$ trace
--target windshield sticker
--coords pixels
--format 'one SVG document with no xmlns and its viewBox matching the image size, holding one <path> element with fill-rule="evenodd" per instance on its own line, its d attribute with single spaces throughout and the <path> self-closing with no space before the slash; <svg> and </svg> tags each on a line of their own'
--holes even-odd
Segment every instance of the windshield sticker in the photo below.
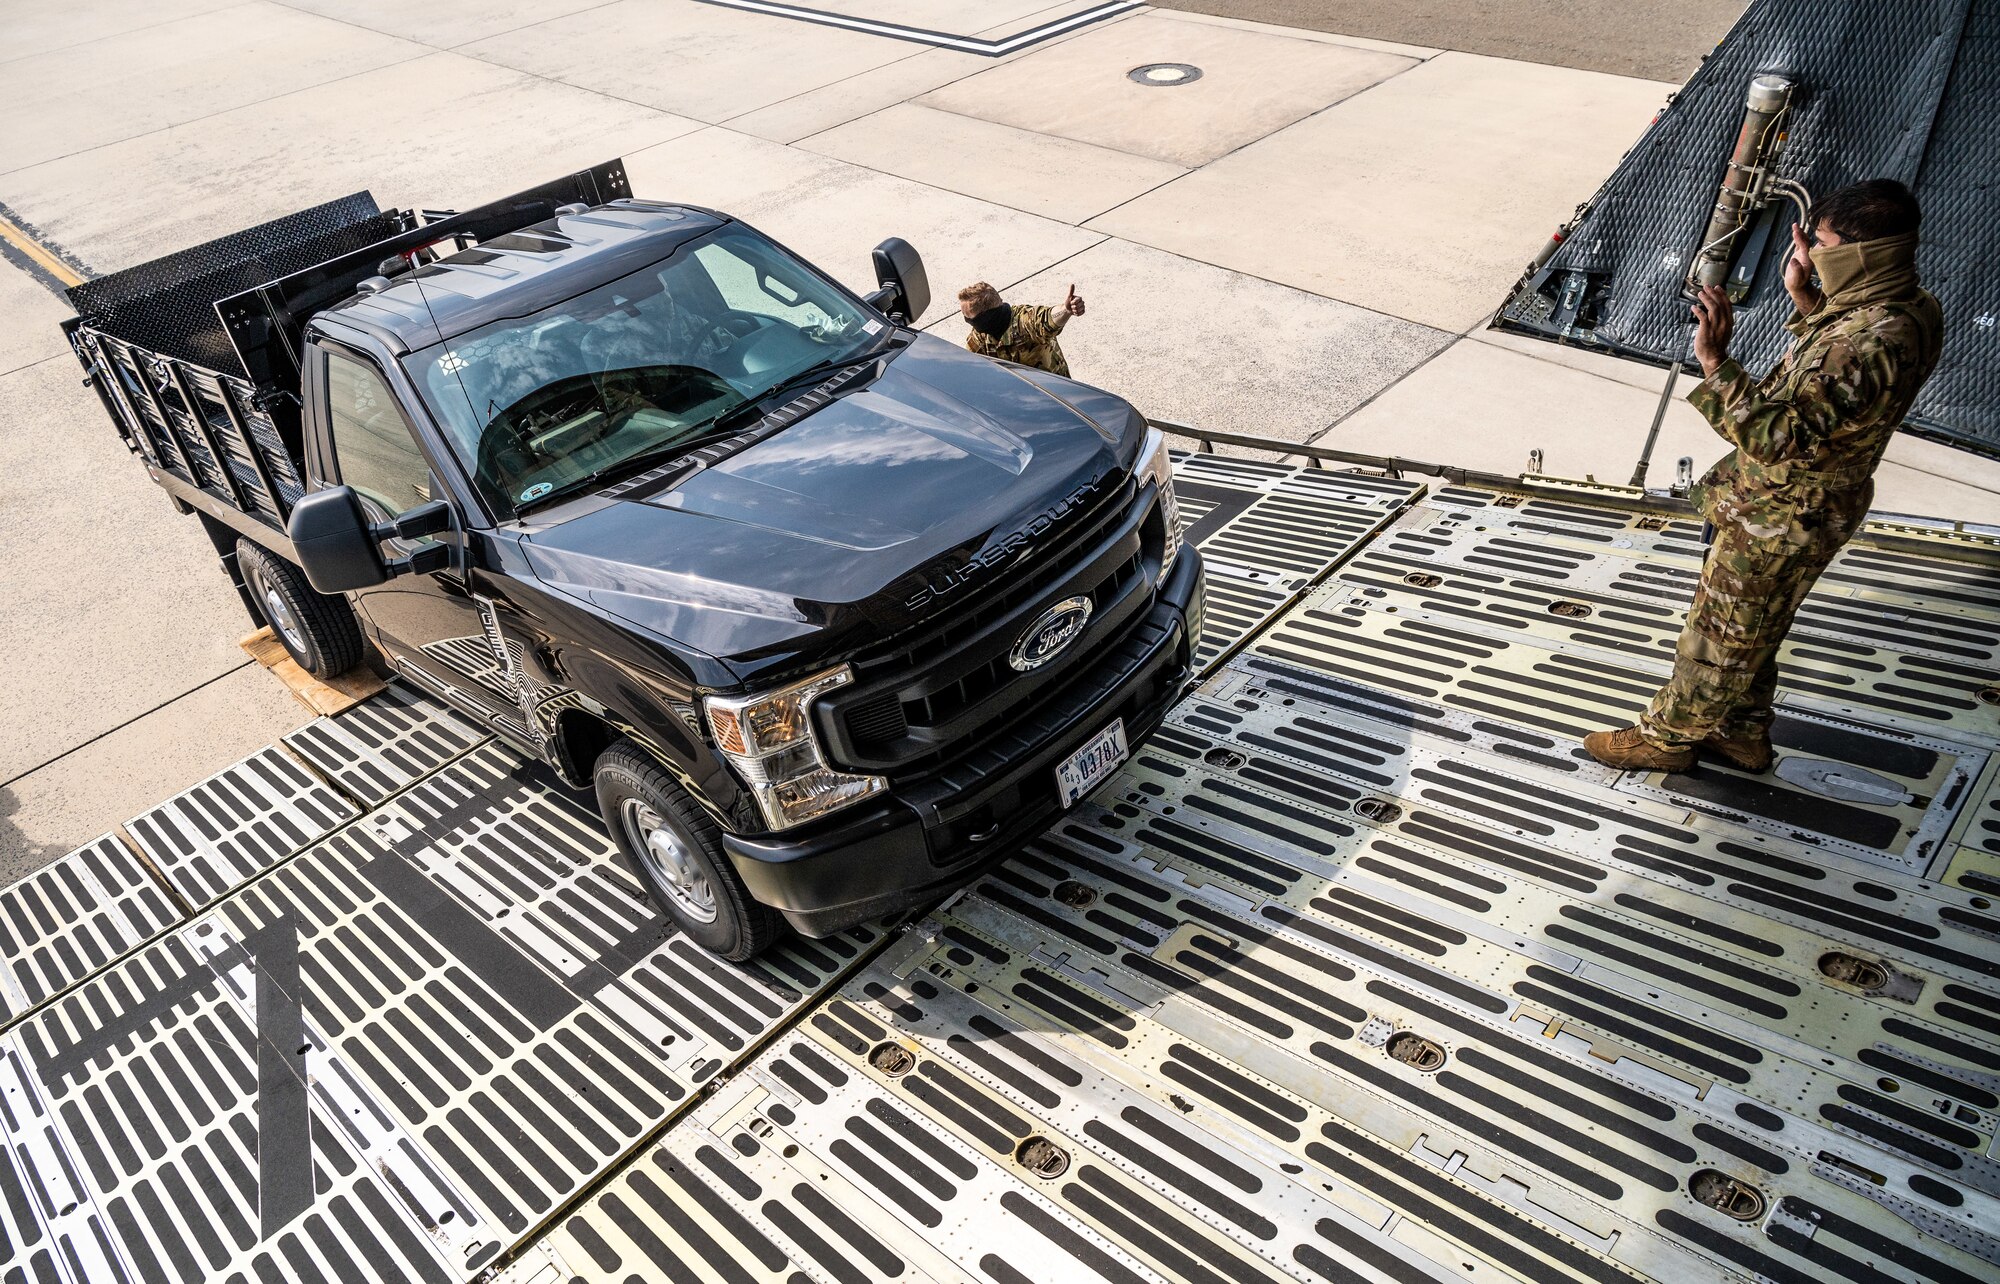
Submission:
<svg viewBox="0 0 2000 1284">
<path fill-rule="evenodd" d="M 519 501 L 523 503 L 529 503 L 541 498 L 552 492 L 554 486 L 548 482 L 540 482 L 528 487 L 520 493 Z"/>
<path fill-rule="evenodd" d="M 881 322 L 870 318 L 863 327 L 865 333 L 872 335 L 879 333 L 883 327 Z"/>
</svg>

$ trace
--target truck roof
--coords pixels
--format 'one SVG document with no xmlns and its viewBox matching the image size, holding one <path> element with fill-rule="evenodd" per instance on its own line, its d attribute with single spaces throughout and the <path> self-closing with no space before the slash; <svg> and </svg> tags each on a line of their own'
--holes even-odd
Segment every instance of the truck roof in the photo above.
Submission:
<svg viewBox="0 0 2000 1284">
<path fill-rule="evenodd" d="M 556 217 L 489 239 L 392 279 L 387 287 L 357 294 L 320 312 L 379 335 L 398 353 L 412 352 L 504 318 L 525 316 L 661 260 L 684 243 L 726 224 L 729 219 L 699 208 L 627 199 Z"/>
<path fill-rule="evenodd" d="M 306 321 L 352 298 L 358 284 L 379 273 L 383 262 L 449 241 L 457 248 L 490 244 L 550 222 L 562 208 L 597 209 L 629 205 L 638 222 L 614 237 L 620 215 L 610 215 L 604 227 L 572 236 L 552 228 L 562 248 L 631 250 L 631 239 L 655 227 L 683 220 L 691 235 L 694 215 L 712 220 L 721 216 L 674 206 L 632 201 L 622 161 L 612 160 L 462 212 L 381 209 L 370 192 L 356 192 L 74 286 L 66 292 L 79 313 L 75 325 L 154 355 L 191 363 L 216 376 L 247 379 L 259 401 L 297 392 L 299 337 Z M 547 253 L 537 263 L 551 266 Z"/>
</svg>

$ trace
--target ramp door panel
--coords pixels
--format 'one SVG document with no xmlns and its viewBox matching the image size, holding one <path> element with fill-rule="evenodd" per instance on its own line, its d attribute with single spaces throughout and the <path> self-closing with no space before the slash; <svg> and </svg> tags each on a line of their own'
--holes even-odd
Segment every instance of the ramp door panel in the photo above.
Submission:
<svg viewBox="0 0 2000 1284">
<path fill-rule="evenodd" d="M 1680 288 L 1691 257 L 1700 246 L 1744 115 L 1749 84 L 1757 75 L 1780 74 L 1795 84 L 1789 113 L 1778 124 L 1782 150 L 1767 166 L 1772 176 L 1797 181 L 1816 196 L 1861 179 L 1887 177 L 1908 183 L 1924 209 L 1919 274 L 1945 307 L 1946 333 L 1942 360 L 1913 407 L 1906 430 L 1988 456 L 2000 452 L 2000 276 L 1989 177 L 2000 165 L 2000 132 L 1993 129 L 1993 98 L 2000 89 L 2000 0 L 1757 0 L 1633 147 L 1544 264 L 1530 270 L 1499 310 L 1498 328 L 1660 365 L 1691 360 L 1691 320 Z M 1794 208 L 1781 198 L 1758 210 L 1739 237 L 1731 289 L 1740 296 L 1732 353 L 1755 373 L 1773 366 L 1790 338 L 1782 328 L 1794 309 L 1781 284 Z"/>
</svg>

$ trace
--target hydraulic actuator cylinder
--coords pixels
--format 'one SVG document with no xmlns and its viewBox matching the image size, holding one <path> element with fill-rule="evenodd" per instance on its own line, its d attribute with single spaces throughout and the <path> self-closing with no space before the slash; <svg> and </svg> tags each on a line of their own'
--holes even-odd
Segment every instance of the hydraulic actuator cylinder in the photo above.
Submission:
<svg viewBox="0 0 2000 1284">
<path fill-rule="evenodd" d="M 1780 135 L 1778 126 L 1790 103 L 1794 82 L 1782 76 L 1766 74 L 1752 78 L 1746 95 L 1745 114 L 1712 214 L 1687 278 L 1689 288 L 1725 284 L 1737 239 L 1759 195 L 1764 164 L 1774 155 Z"/>
</svg>

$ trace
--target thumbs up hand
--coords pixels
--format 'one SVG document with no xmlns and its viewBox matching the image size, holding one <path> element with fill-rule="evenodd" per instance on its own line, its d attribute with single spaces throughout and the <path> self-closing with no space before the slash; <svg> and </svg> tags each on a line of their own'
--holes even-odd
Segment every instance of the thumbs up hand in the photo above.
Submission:
<svg viewBox="0 0 2000 1284">
<path fill-rule="evenodd" d="M 1072 316 L 1080 316 L 1085 313 L 1086 307 L 1084 300 L 1076 294 L 1074 285 L 1072 282 L 1060 309 L 1066 314 Z"/>
</svg>

